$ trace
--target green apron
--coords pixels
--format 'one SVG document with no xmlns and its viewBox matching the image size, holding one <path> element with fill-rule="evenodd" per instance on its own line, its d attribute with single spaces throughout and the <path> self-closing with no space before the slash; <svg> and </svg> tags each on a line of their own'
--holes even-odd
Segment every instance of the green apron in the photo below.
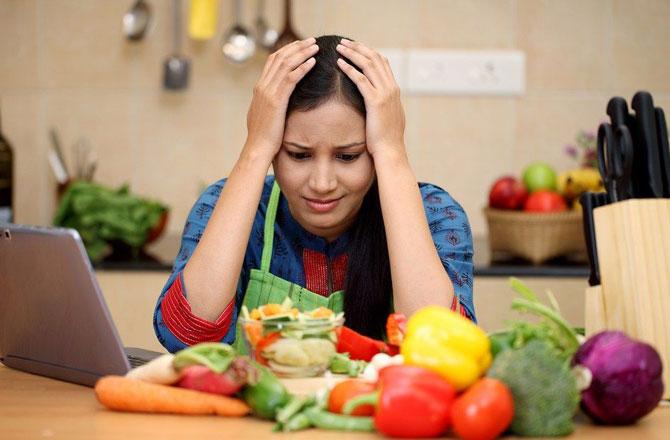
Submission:
<svg viewBox="0 0 670 440">
<path fill-rule="evenodd" d="M 287 296 L 292 300 L 294 306 L 301 311 L 308 311 L 320 307 L 326 307 L 337 313 L 342 312 L 344 308 L 344 290 L 334 292 L 328 297 L 324 297 L 305 288 L 274 275 L 270 271 L 270 261 L 272 257 L 275 219 L 280 196 L 280 188 L 275 181 L 271 192 L 264 225 L 264 244 L 262 252 L 261 265 L 260 269 L 252 269 L 250 273 L 250 279 L 244 296 L 243 303 L 250 311 L 262 305 L 273 303 L 281 304 Z M 234 345 L 239 353 L 247 354 L 247 352 L 239 319 L 236 325 L 236 339 Z"/>
</svg>

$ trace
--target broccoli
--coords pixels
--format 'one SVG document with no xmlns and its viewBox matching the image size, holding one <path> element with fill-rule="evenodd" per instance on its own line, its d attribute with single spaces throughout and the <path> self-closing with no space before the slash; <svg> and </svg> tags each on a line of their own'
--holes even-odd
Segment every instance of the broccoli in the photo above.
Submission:
<svg viewBox="0 0 670 440">
<path fill-rule="evenodd" d="M 510 428 L 515 434 L 523 436 L 561 436 L 570 434 L 574 429 L 573 418 L 578 407 L 580 397 L 574 377 L 571 373 L 568 364 L 559 358 L 548 343 L 540 339 L 533 339 L 520 348 L 505 350 L 498 355 L 487 375 L 500 380 L 510 388 L 514 399 L 514 417 Z"/>
</svg>

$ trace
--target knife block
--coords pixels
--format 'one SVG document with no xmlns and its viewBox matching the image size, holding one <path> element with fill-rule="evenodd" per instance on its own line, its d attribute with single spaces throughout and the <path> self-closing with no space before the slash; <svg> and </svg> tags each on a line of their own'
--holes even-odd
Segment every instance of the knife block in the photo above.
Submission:
<svg viewBox="0 0 670 440">
<path fill-rule="evenodd" d="M 586 311 L 585 320 L 587 336 L 603 329 L 622 330 L 632 337 L 649 343 L 654 346 L 661 356 L 664 368 L 663 378 L 665 385 L 664 399 L 670 398 L 670 199 L 631 199 L 594 209 L 595 230 L 601 281 L 601 285 L 588 288 L 586 292 Z"/>
</svg>

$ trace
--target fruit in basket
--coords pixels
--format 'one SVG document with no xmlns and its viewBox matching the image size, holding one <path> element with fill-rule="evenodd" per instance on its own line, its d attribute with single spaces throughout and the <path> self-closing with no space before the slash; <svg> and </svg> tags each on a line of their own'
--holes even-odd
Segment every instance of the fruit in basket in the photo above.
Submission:
<svg viewBox="0 0 670 440">
<path fill-rule="evenodd" d="M 536 162 L 527 166 L 523 172 L 523 181 L 526 188 L 530 193 L 541 190 L 556 190 L 557 186 L 557 176 L 554 168 L 547 164 L 542 162 Z"/>
<path fill-rule="evenodd" d="M 599 171 L 593 168 L 578 168 L 560 173 L 557 179 L 557 189 L 567 201 L 577 200 L 582 193 L 588 191 L 595 192 L 599 192 L 604 189 L 602 180 Z"/>
<path fill-rule="evenodd" d="M 515 209 L 521 209 L 528 195 L 528 193 L 523 183 L 518 179 L 512 176 L 503 176 L 494 182 L 489 192 L 489 206 L 493 208 L 514 210 Z"/>
<path fill-rule="evenodd" d="M 558 192 L 547 190 L 540 190 L 530 194 L 527 199 L 524 205 L 524 211 L 529 212 L 547 213 L 552 212 L 559 212 L 567 210 L 567 205 L 563 197 Z"/>
</svg>

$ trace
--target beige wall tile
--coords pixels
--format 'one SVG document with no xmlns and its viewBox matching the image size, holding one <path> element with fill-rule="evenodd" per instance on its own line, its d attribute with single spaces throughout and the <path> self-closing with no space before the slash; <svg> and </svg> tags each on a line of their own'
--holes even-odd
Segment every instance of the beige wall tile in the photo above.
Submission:
<svg viewBox="0 0 670 440">
<path fill-rule="evenodd" d="M 511 170 L 515 161 L 509 153 L 514 145 L 516 103 L 514 99 L 474 98 L 440 98 L 422 97 L 408 99 L 408 118 L 412 127 L 408 141 L 408 150 L 418 179 L 437 184 L 447 190 L 465 209 L 469 217 L 474 235 L 486 232 L 481 210 L 485 204 L 489 186 L 494 178 Z"/>
<path fill-rule="evenodd" d="M 132 186 L 137 193 L 157 198 L 169 204 L 172 209 L 169 229 L 181 231 L 188 212 L 200 193 L 201 187 L 227 175 L 238 155 L 245 138 L 245 113 L 237 110 L 248 106 L 249 94 L 229 91 L 225 97 L 198 95 L 187 97 L 165 93 L 151 94 L 140 99 L 137 105 L 141 108 L 153 108 L 143 118 L 137 132 L 137 148 L 133 163 Z"/>
<path fill-rule="evenodd" d="M 133 64 L 138 63 L 141 67 L 137 76 L 141 77 L 151 63 L 149 59 L 144 58 L 144 48 L 127 42 L 122 33 L 121 20 L 128 7 L 126 2 L 99 1 L 95 2 L 81 2 L 74 0 L 60 0 L 39 2 L 39 25 L 41 64 L 41 85 L 47 87 L 69 87 L 73 88 L 88 87 L 109 88 L 120 87 L 129 88 L 136 76 Z"/>
<path fill-rule="evenodd" d="M 25 88 L 34 87 L 38 81 L 38 27 L 37 4 L 35 0 L 14 0 L 0 2 L 0 60 L 0 93 L 17 88 Z"/>
<path fill-rule="evenodd" d="M 363 2 L 356 0 L 344 0 L 338 1 L 330 0 L 323 3 L 323 28 L 318 30 L 318 34 L 337 34 L 350 37 L 373 47 L 395 47 L 402 48 L 416 45 L 421 29 L 418 22 L 417 7 L 415 2 L 400 0 L 368 0 Z"/>
<path fill-rule="evenodd" d="M 582 97 L 578 96 L 574 97 L 562 95 L 529 97 L 521 101 L 518 106 L 516 142 L 512 151 L 515 158 L 516 169 L 517 173 L 521 173 L 524 167 L 532 162 L 541 161 L 549 163 L 558 171 L 576 168 L 579 164 L 567 156 L 564 151 L 564 145 L 573 143 L 576 135 L 580 129 L 596 131 L 599 124 L 607 118 L 605 110 L 609 95 L 602 96 Z"/>
<path fill-rule="evenodd" d="M 670 17 L 670 2 L 662 0 L 642 0 L 637 2 L 621 1 L 614 1 L 612 48 L 613 56 L 612 72 L 615 87 L 622 87 L 631 86 L 634 88 L 666 93 L 670 91 L 670 26 L 668 26 L 668 17 Z"/>
<path fill-rule="evenodd" d="M 43 133 L 35 130 L 35 126 L 40 123 L 43 116 L 44 100 L 36 91 L 27 91 L 8 94 L 3 95 L 1 104 L 2 131 L 12 146 L 14 155 L 14 199 L 15 221 L 19 223 L 34 224 L 50 224 L 53 193 L 49 191 L 51 180 L 51 172 L 47 165 L 46 159 L 46 138 Z"/>
<path fill-rule="evenodd" d="M 500 48 L 513 48 L 515 44 L 515 2 L 511 0 L 494 1 L 486 0 L 424 0 L 416 2 L 419 26 L 415 31 L 416 37 L 415 45 L 425 48 L 487 49 Z"/>
<path fill-rule="evenodd" d="M 560 1 L 518 0 L 518 47 L 527 53 L 527 89 L 576 89 L 603 90 L 610 86 L 612 77 L 611 68 L 612 56 L 609 43 L 610 33 L 611 0 L 576 0 Z"/>
</svg>

